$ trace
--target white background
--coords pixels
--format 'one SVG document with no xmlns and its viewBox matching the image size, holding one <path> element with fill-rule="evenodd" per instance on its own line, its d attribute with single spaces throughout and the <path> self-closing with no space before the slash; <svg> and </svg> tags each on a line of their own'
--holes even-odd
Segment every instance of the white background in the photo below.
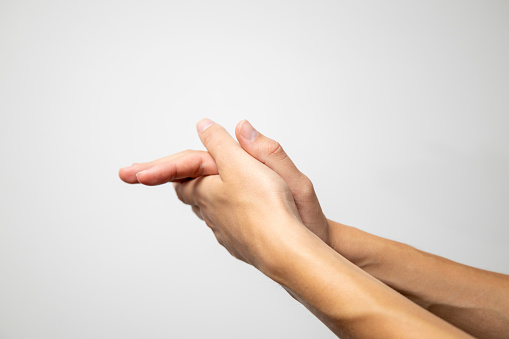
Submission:
<svg viewBox="0 0 509 339">
<path fill-rule="evenodd" d="M 236 123 L 247 117 L 261 132 L 280 141 L 302 171 L 312 179 L 327 217 L 474 266 L 509 274 L 509 132 L 509 3 L 505 1 L 100 1 L 1 1 L 0 13 L 0 338 L 333 338 L 333 334 L 273 281 L 228 255 L 205 225 L 177 200 L 171 186 L 147 187 L 126 185 L 117 178 L 118 168 L 191 148 L 202 149 L 195 131 L 195 122 L 207 116 L 233 132 Z"/>
</svg>

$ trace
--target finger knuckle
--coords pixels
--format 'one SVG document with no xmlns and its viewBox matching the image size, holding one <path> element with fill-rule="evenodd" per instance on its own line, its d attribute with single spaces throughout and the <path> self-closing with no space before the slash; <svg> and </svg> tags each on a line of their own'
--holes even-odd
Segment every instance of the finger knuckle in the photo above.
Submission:
<svg viewBox="0 0 509 339">
<path fill-rule="evenodd" d="M 312 182 L 306 175 L 302 174 L 299 178 L 298 181 L 297 186 L 300 193 L 304 196 L 311 196 L 315 195 L 315 191 L 314 186 Z"/>
<path fill-rule="evenodd" d="M 191 191 L 190 193 L 194 202 L 199 208 L 203 209 L 205 208 L 207 203 L 207 199 L 202 195 L 204 194 L 200 194 L 199 186 L 198 182 L 199 183 L 204 179 L 202 178 L 197 178 L 199 179 L 195 179 L 195 184 L 191 187 Z"/>
<path fill-rule="evenodd" d="M 287 156 L 283 148 L 280 143 L 276 141 L 272 141 L 267 144 L 267 152 L 269 157 L 272 157 L 280 160 L 286 158 Z"/>
<path fill-rule="evenodd" d="M 182 193 L 181 184 L 177 183 L 175 183 L 174 188 L 176 194 L 178 199 L 183 202 L 185 203 L 184 200 Z"/>
<path fill-rule="evenodd" d="M 207 201 L 200 195 L 194 194 L 194 200 L 195 204 L 201 208 L 201 209 L 205 209 Z"/>
<path fill-rule="evenodd" d="M 225 243 L 222 235 L 218 230 L 213 227 L 213 225 L 209 225 L 209 223 L 207 223 L 207 227 L 208 225 L 211 229 L 217 242 L 221 245 L 224 246 Z"/>
<path fill-rule="evenodd" d="M 199 218 L 203 220 L 203 215 L 200 208 L 198 206 L 192 205 L 192 210 Z"/>
</svg>

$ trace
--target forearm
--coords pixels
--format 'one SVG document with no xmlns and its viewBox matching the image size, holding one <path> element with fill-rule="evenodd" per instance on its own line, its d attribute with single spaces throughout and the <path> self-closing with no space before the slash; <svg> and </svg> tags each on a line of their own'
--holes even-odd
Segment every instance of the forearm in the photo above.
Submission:
<svg viewBox="0 0 509 339">
<path fill-rule="evenodd" d="M 433 255 L 418 250 L 407 245 L 375 236 L 351 227 L 329 221 L 329 227 L 334 249 L 365 271 L 414 301 L 418 304 L 460 328 L 476 336 L 492 338 L 498 338 L 505 337 L 509 330 L 509 277 L 505 275 L 486 271 L 467 266 Z"/>
<path fill-rule="evenodd" d="M 416 305 L 351 263 L 333 250 L 303 227 L 300 232 L 294 232 L 287 243 L 279 247 L 275 256 L 278 262 L 264 273 L 279 283 L 312 312 L 336 334 L 344 338 L 375 338 L 400 337 L 417 338 L 468 337 L 466 334 Z"/>
</svg>

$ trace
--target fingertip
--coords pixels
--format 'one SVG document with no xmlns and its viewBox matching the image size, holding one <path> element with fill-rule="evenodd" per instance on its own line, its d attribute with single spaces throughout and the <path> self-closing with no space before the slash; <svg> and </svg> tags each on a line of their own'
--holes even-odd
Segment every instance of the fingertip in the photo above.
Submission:
<svg viewBox="0 0 509 339">
<path fill-rule="evenodd" d="M 122 181 L 126 182 L 126 180 L 124 180 L 124 176 L 125 168 L 120 168 L 118 172 L 118 176 Z"/>
<path fill-rule="evenodd" d="M 242 124 L 246 121 L 248 120 L 244 119 L 240 121 L 237 124 L 235 129 L 236 135 L 241 133 L 240 132 L 240 131 Z"/>
<path fill-rule="evenodd" d="M 197 123 L 197 129 L 199 133 L 201 133 L 205 131 L 206 129 L 215 124 L 213 121 L 207 118 L 205 118 L 201 120 Z"/>
<path fill-rule="evenodd" d="M 171 178 L 164 177 L 164 173 L 161 173 L 161 169 L 157 167 L 152 167 L 148 169 L 140 171 L 135 174 L 137 182 L 143 185 L 148 186 L 154 186 L 163 184 L 171 180 Z"/>
<path fill-rule="evenodd" d="M 131 172 L 131 167 L 129 166 L 130 167 L 125 167 L 120 169 L 118 173 L 119 178 L 124 182 L 130 184 L 137 183 L 136 179 L 134 177 Z"/>
<path fill-rule="evenodd" d="M 143 172 L 144 172 L 146 171 L 142 171 L 138 172 L 134 175 L 136 175 L 136 178 L 139 183 L 143 184 Z"/>
<path fill-rule="evenodd" d="M 256 139 L 258 137 L 259 133 L 247 120 L 243 120 L 239 126 L 239 130 L 240 136 L 244 139 L 248 141 L 252 141 Z"/>
<path fill-rule="evenodd" d="M 245 120 L 242 120 L 238 122 L 235 128 L 235 136 L 238 142 L 240 143 L 240 142 L 242 138 L 240 136 L 240 128 L 242 124 Z"/>
</svg>

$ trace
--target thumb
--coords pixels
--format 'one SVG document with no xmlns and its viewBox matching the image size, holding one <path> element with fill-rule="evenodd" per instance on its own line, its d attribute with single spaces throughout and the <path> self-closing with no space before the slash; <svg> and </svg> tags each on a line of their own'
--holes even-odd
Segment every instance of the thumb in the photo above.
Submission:
<svg viewBox="0 0 509 339">
<path fill-rule="evenodd" d="M 267 137 L 258 132 L 246 119 L 237 124 L 235 132 L 237 140 L 242 148 L 253 157 L 263 163 L 283 178 L 291 188 L 299 186 L 299 182 L 307 179 L 302 172 L 299 171 L 293 162 L 288 156 L 279 143 L 274 140 Z"/>
</svg>

